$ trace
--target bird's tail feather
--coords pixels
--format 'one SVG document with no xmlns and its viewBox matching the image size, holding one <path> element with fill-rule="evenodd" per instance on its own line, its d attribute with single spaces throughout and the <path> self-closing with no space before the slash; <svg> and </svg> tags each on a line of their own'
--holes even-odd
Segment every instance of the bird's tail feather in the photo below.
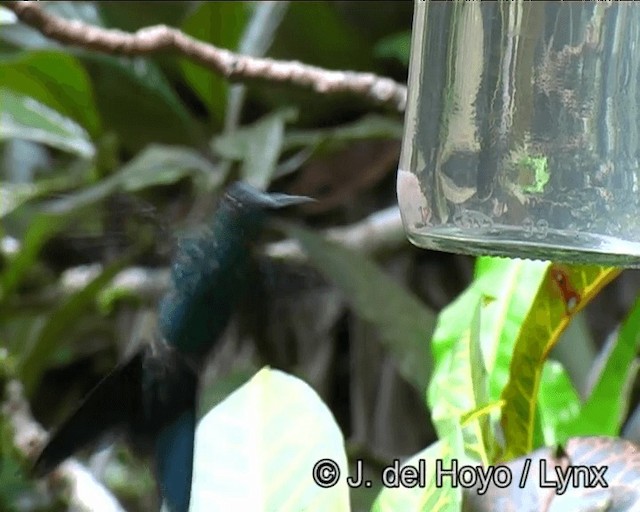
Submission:
<svg viewBox="0 0 640 512">
<path fill-rule="evenodd" d="M 126 362 L 118 366 L 97 385 L 87 396 L 78 408 L 51 436 L 48 442 L 36 461 L 32 470 L 35 477 L 44 476 L 76 451 L 94 442 L 109 430 L 124 425 L 139 402 L 139 397 L 133 390 L 141 390 L 142 368 L 142 361 L 143 355 L 139 352 Z"/>
</svg>

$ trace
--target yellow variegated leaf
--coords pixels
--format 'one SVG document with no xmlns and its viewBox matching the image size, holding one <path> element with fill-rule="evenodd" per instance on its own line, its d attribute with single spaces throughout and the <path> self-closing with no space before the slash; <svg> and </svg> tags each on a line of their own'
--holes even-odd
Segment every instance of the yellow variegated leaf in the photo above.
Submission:
<svg viewBox="0 0 640 512">
<path fill-rule="evenodd" d="M 547 270 L 532 306 L 521 328 L 516 342 L 510 367 L 509 381 L 501 394 L 506 403 L 503 410 L 502 423 L 506 444 L 506 450 L 501 459 L 506 460 L 527 454 L 533 449 L 533 441 L 535 410 L 542 369 L 548 355 L 569 323 L 572 317 L 587 305 L 594 296 L 620 273 L 621 269 L 588 265 L 563 265 L 548 262 Z"/>
</svg>

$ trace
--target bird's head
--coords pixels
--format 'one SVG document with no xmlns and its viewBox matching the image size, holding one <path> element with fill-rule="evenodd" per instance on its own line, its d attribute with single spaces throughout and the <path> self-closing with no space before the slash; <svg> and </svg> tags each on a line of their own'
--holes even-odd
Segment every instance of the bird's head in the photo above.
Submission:
<svg viewBox="0 0 640 512">
<path fill-rule="evenodd" d="M 279 193 L 269 193 L 261 191 L 244 182 L 235 182 L 226 190 L 221 209 L 225 209 L 238 221 L 242 224 L 245 229 L 251 227 L 259 228 L 262 224 L 270 212 L 291 206 L 308 203 L 316 200 L 305 196 L 290 195 Z"/>
</svg>

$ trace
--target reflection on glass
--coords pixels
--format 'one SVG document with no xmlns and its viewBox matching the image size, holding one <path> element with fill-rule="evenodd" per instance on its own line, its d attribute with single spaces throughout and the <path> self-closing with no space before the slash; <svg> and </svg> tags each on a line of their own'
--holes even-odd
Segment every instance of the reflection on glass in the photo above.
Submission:
<svg viewBox="0 0 640 512">
<path fill-rule="evenodd" d="M 576 2 L 432 2 L 416 1 L 404 142 L 398 177 L 398 195 L 405 227 L 411 240 L 419 246 L 457 252 L 640 266 L 639 122 L 640 8 L 632 3 Z"/>
</svg>

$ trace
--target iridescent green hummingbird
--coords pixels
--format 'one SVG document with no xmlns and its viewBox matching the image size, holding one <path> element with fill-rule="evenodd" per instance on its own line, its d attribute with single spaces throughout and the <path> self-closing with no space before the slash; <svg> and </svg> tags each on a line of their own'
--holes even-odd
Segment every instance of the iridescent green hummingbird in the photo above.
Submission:
<svg viewBox="0 0 640 512">
<path fill-rule="evenodd" d="M 270 211 L 313 200 L 306 197 L 262 192 L 242 182 L 237 182 L 227 189 L 210 224 L 199 234 L 180 243 L 172 268 L 170 289 L 161 302 L 158 313 L 159 337 L 117 367 L 91 391 L 80 406 L 54 433 L 36 461 L 34 470 L 37 477 L 46 474 L 77 450 L 113 430 L 124 431 L 135 451 L 143 455 L 152 455 L 160 495 L 171 512 L 187 512 L 189 507 L 194 453 L 198 375 L 202 362 L 221 336 L 239 302 L 250 289 L 251 279 L 249 270 L 252 259 L 252 246 L 264 227 Z"/>
</svg>

